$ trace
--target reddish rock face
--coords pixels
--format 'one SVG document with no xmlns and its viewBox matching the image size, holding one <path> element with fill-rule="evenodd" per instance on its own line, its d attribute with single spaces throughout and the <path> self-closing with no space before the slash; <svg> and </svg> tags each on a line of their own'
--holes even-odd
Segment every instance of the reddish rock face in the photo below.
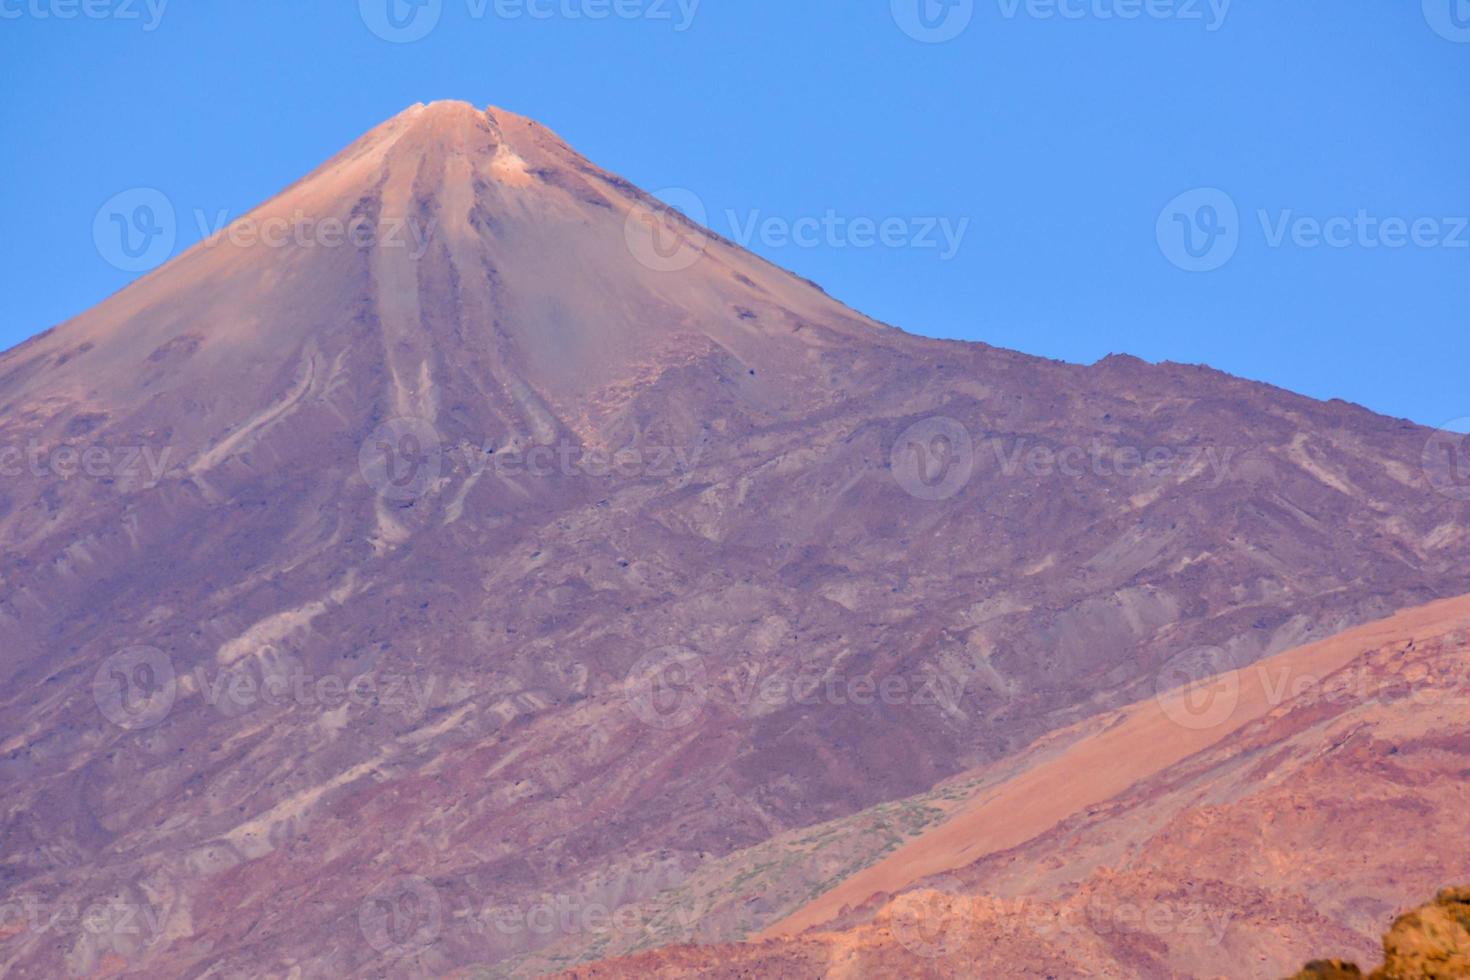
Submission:
<svg viewBox="0 0 1470 980">
<path fill-rule="evenodd" d="M 573 970 L 580 980 L 623 977 L 990 976 L 1284 977 L 1315 954 L 1351 952 L 1362 963 L 1387 962 L 1373 978 L 1463 977 L 1470 948 L 1470 889 L 1446 890 L 1436 903 L 1394 920 L 1440 881 L 1470 878 L 1470 816 L 1463 777 L 1470 754 L 1470 600 L 1469 596 L 1424 607 L 1248 666 L 1207 689 L 1226 707 L 1209 726 L 1180 725 L 1181 696 L 1152 699 L 1056 733 L 1011 760 L 1011 772 L 970 774 L 963 800 L 945 819 L 767 930 L 768 938 L 736 946 L 671 947 Z M 1298 977 L 1362 977 L 1356 967 L 1321 960 Z M 994 839 L 1013 830 L 1022 843 L 1006 848 Z M 1104 785 L 1092 802 L 1067 796 Z"/>
<path fill-rule="evenodd" d="M 235 225 L 78 318 L 0 356 L 0 612 L 3 964 L 17 975 L 412 974 L 507 962 L 569 939 L 587 956 L 607 946 L 601 926 L 740 847 L 926 789 L 1205 664 L 1243 663 L 1431 598 L 1470 591 L 1469 505 L 1425 476 L 1426 430 L 1340 403 L 1323 404 L 1200 368 L 1112 358 L 1087 368 L 900 333 L 844 308 L 821 292 L 680 218 L 524 118 L 446 102 L 407 110 Z"/>
</svg>

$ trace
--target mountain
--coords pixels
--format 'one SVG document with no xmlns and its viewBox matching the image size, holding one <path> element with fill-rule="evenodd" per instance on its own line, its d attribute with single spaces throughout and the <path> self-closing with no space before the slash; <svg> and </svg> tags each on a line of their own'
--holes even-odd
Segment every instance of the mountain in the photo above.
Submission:
<svg viewBox="0 0 1470 980">
<path fill-rule="evenodd" d="M 1377 936 L 1437 883 L 1470 875 L 1463 841 L 1470 835 L 1465 776 L 1470 767 L 1470 603 L 1469 596 L 1419 608 L 1265 660 L 1192 689 L 1165 694 L 1051 735 L 998 772 L 991 766 L 949 782 L 944 814 L 877 862 L 806 905 L 797 903 L 780 922 L 746 945 L 675 946 L 571 971 L 580 980 L 638 977 L 985 976 L 1284 977 L 1316 952 L 1349 951 L 1362 962 L 1379 960 Z M 1439 974 L 1403 966 L 1426 942 L 1407 937 L 1429 910 L 1393 925 L 1388 977 L 1463 976 L 1442 961 Z M 770 869 L 742 887 L 779 895 L 779 861 L 740 863 Z M 1447 927 L 1418 930 L 1453 950 L 1455 901 L 1444 900 Z"/>
<path fill-rule="evenodd" d="M 625 932 L 667 892 L 743 850 L 915 795 L 1150 694 L 1163 682 L 1252 662 L 1408 607 L 1470 591 L 1470 505 L 1426 475 L 1427 429 L 1193 367 L 1111 357 L 1090 367 L 1051 362 L 978 344 L 921 339 L 863 317 L 586 161 L 542 126 L 504 111 L 438 102 L 397 115 L 264 205 L 88 312 L 0 356 L 0 673 L 2 964 L 14 975 L 421 975 L 525 960 L 575 938 L 580 959 L 617 946 L 596 923 L 616 915 Z M 754 903 L 751 931 L 773 925 L 776 906 Z M 698 929 L 701 910 L 686 908 L 670 939 Z"/>
</svg>

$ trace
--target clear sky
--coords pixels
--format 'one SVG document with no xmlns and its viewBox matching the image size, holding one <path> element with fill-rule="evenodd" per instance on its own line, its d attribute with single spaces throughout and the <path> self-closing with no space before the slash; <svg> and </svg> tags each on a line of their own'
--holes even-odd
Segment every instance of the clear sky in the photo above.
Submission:
<svg viewBox="0 0 1470 980">
<path fill-rule="evenodd" d="M 370 127 L 415 102 L 451 97 L 500 106 L 539 119 L 600 165 L 704 208 L 709 224 L 875 317 L 921 334 L 971 339 L 1083 363 L 1113 352 L 1210 365 L 1320 397 L 1339 397 L 1432 425 L 1470 415 L 1470 0 L 489 0 L 261 0 L 187 3 L 158 0 L 0 0 L 0 220 L 0 348 L 87 309 L 132 279 L 105 238 L 108 200 L 136 188 L 156 188 L 176 211 L 178 251 L 200 235 L 198 215 L 239 214 L 278 191 Z"/>
</svg>

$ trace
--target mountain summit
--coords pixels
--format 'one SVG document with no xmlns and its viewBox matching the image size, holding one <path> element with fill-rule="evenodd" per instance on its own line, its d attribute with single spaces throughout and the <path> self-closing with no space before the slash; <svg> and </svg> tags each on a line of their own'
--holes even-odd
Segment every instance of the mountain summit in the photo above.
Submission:
<svg viewBox="0 0 1470 980">
<path fill-rule="evenodd" d="M 354 396 L 377 398 L 383 411 L 435 421 L 456 385 L 473 385 L 504 422 L 547 435 L 567 424 L 586 435 L 616 428 L 630 381 L 717 354 L 747 379 L 729 396 L 760 412 L 807 407 L 829 378 L 820 354 L 884 331 L 833 302 L 820 291 L 717 239 L 660 203 L 587 162 L 546 129 L 517 115 L 456 101 L 414 106 L 376 128 L 304 179 L 65 328 L 65 340 L 89 355 L 32 382 L 54 392 L 60 383 L 77 395 L 148 396 L 163 369 L 176 387 L 209 390 L 211 404 L 169 416 L 200 449 L 238 435 L 268 373 L 284 370 L 318 387 L 371 355 L 378 377 L 371 392 L 354 383 Z M 97 370 L 141 362 L 159 365 L 158 371 Z M 320 358 L 351 350 L 341 363 Z"/>
<path fill-rule="evenodd" d="M 815 896 L 750 894 L 737 919 L 650 920 L 655 897 L 730 856 L 790 832 L 912 795 L 1189 673 L 1246 663 L 1422 601 L 1470 591 L 1470 506 L 1431 487 L 1420 465 L 1428 431 L 1339 403 L 1321 403 L 1201 368 L 1115 358 L 1083 368 L 973 344 L 921 339 L 871 321 L 585 160 L 537 122 L 451 102 L 413 107 L 367 134 L 298 183 L 92 310 L 0 356 L 0 646 L 3 905 L 38 913 L 0 920 L 5 971 L 25 975 L 437 974 L 476 965 L 527 963 L 551 949 L 567 959 L 770 926 Z M 852 854 L 809 886 L 820 891 L 880 857 Z M 79 911 L 101 906 L 133 913 L 83 929 Z"/>
</svg>

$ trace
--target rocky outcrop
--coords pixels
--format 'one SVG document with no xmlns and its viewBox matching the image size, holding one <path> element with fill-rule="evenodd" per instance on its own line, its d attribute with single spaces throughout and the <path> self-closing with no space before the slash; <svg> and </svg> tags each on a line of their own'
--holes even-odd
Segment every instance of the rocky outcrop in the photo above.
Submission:
<svg viewBox="0 0 1470 980">
<path fill-rule="evenodd" d="M 1384 964 L 1369 975 L 1369 980 L 1458 980 L 1470 976 L 1470 886 L 1442 890 L 1435 900 L 1398 918 L 1383 939 Z M 1364 975 L 1355 964 L 1331 960 L 1312 962 L 1291 980 L 1336 980 Z"/>
</svg>

